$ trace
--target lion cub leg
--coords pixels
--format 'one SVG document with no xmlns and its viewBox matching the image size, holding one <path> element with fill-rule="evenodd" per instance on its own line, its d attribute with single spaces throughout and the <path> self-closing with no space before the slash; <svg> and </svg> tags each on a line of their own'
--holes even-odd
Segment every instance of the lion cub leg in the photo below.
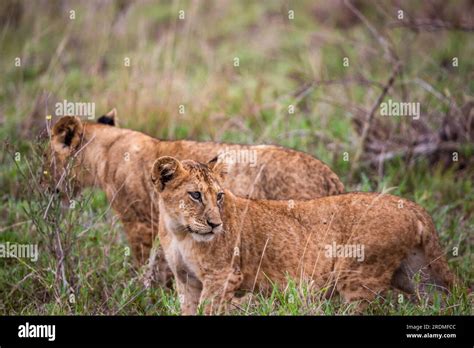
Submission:
<svg viewBox="0 0 474 348">
<path fill-rule="evenodd" d="M 338 292 L 346 302 L 350 302 L 361 301 L 355 311 L 362 312 L 370 302 L 374 300 L 379 296 L 385 294 L 391 287 L 391 280 L 397 264 L 396 259 L 394 262 L 378 263 L 367 263 L 346 259 L 338 262 L 336 276 L 336 288 Z"/>
<path fill-rule="evenodd" d="M 134 263 L 136 267 L 140 267 L 146 264 L 146 269 L 143 281 L 146 287 L 150 287 L 153 283 L 166 288 L 171 288 L 173 275 L 165 258 L 163 248 L 159 245 L 152 245 L 160 242 L 157 239 L 153 244 L 153 237 L 152 228 L 146 224 L 138 222 L 123 223 L 126 232 L 128 241 L 132 249 L 132 254 L 134 258 Z"/>
<path fill-rule="evenodd" d="M 166 260 L 162 247 L 158 245 L 151 250 L 149 260 L 145 268 L 145 271 L 142 280 L 146 288 L 150 288 L 153 284 L 157 284 L 166 289 L 172 289 L 172 284 L 173 274 Z"/>
<path fill-rule="evenodd" d="M 243 275 L 238 267 L 221 270 L 219 273 L 210 274 L 206 276 L 203 282 L 203 287 L 200 298 L 200 305 L 202 305 L 204 310 L 204 314 L 208 315 L 224 313 L 228 312 L 228 306 L 234 298 L 235 292 L 241 285 L 243 281 Z"/>
<path fill-rule="evenodd" d="M 152 248 L 153 237 L 151 228 L 147 225 L 143 223 L 137 222 L 125 222 L 123 223 L 129 245 L 131 246 L 133 258 L 137 267 L 144 265 L 147 262 L 150 255 L 150 251 Z"/>
<path fill-rule="evenodd" d="M 176 277 L 176 286 L 182 315 L 195 315 L 197 311 L 198 306 L 201 292 L 202 288 L 196 285 L 191 282 L 183 281 L 180 277 Z"/>
</svg>

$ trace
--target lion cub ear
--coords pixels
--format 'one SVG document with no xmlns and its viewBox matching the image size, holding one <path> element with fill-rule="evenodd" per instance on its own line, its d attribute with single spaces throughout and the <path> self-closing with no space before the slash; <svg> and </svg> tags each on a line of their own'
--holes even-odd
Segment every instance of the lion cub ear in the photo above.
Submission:
<svg viewBox="0 0 474 348">
<path fill-rule="evenodd" d="M 117 112 L 116 108 L 113 108 L 112 110 L 98 118 L 97 122 L 101 124 L 104 124 L 112 126 L 119 127 L 118 117 L 117 116 Z"/>
<path fill-rule="evenodd" d="M 225 162 L 225 157 L 221 155 L 220 157 L 219 155 L 217 156 L 207 163 L 208 166 L 215 175 L 222 180 L 224 180 L 227 174 L 229 173 L 230 169 L 230 165 Z"/>
<path fill-rule="evenodd" d="M 68 116 L 64 116 L 53 126 L 52 133 L 52 138 L 51 142 L 54 150 L 59 153 L 63 153 L 64 155 L 68 155 L 78 147 L 81 142 L 81 140 L 83 133 L 83 126 L 81 121 L 78 117 Z"/>
<path fill-rule="evenodd" d="M 153 183 L 157 188 L 159 192 L 163 191 L 165 187 L 165 184 L 169 182 L 175 178 L 184 170 L 180 161 L 175 158 L 168 156 L 164 156 L 157 159 L 153 165 L 151 179 Z"/>
</svg>

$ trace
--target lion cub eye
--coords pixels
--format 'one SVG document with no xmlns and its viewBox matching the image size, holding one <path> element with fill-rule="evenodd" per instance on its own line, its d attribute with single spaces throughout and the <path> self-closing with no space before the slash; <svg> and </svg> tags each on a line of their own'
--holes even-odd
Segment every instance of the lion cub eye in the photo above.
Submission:
<svg viewBox="0 0 474 348">
<path fill-rule="evenodd" d="M 201 193 L 199 192 L 188 192 L 188 193 L 191 197 L 193 199 L 197 201 L 201 201 Z"/>
<path fill-rule="evenodd" d="M 217 200 L 218 202 L 222 201 L 223 197 L 224 199 L 224 194 L 223 192 L 219 192 L 217 195 Z"/>
</svg>

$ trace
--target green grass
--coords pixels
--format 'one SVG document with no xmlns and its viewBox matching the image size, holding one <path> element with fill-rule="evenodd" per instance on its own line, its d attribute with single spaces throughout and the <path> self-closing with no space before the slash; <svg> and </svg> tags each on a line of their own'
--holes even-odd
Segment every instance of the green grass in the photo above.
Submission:
<svg viewBox="0 0 474 348">
<path fill-rule="evenodd" d="M 99 6 L 94 2 L 73 6 L 77 13 L 76 21 L 69 20 L 65 9 L 53 2 L 42 5 L 24 1 L 22 21 L 1 28 L 0 37 L 2 83 L 0 87 L 0 139 L 10 142 L 10 151 L 20 152 L 22 159 L 16 164 L 4 149 L 0 154 L 0 243 L 9 242 L 38 244 L 41 251 L 38 262 L 14 259 L 0 259 L 0 314 L 116 314 L 175 315 L 179 313 L 177 294 L 156 288 L 144 289 L 140 280 L 141 270 L 133 269 L 122 227 L 109 207 L 103 192 L 88 190 L 78 197 L 76 209 L 62 210 L 58 201 L 40 228 L 31 221 L 32 216 L 41 217 L 46 203 L 40 193 L 31 190 L 32 180 L 40 175 L 39 158 L 35 151 L 45 115 L 54 113 L 54 102 L 60 100 L 95 102 L 97 115 L 117 107 L 122 126 L 146 132 L 159 138 L 208 140 L 249 143 L 276 143 L 308 152 L 329 164 L 346 185 L 347 190 L 378 191 L 392 188 L 392 193 L 411 199 L 426 208 L 433 217 L 451 267 L 468 286 L 473 283 L 474 167 L 459 170 L 418 157 L 412 164 L 398 158 L 386 163 L 382 172 L 352 161 L 359 140 L 351 121 L 354 114 L 353 104 L 368 110 L 380 92 L 379 88 L 354 82 L 318 84 L 305 95 L 296 98 L 294 93 L 308 82 L 342 79 L 360 74 L 383 85 L 393 70 L 379 45 L 360 21 L 347 30 L 334 25 L 345 10 L 335 8 L 326 24 L 321 21 L 322 6 L 309 1 L 285 2 L 206 2 L 196 7 L 189 1 L 169 1 L 154 5 L 144 2 L 135 3 L 122 13 L 118 1 Z M 428 114 L 445 111 L 447 105 L 425 90 L 408 82 L 418 77 L 430 83 L 436 91 L 462 104 L 471 98 L 474 43 L 469 33 L 456 32 L 416 33 L 402 29 L 387 29 L 384 22 L 374 20 L 375 27 L 390 38 L 404 65 L 404 79 L 396 82 L 388 97 L 401 101 L 404 81 L 410 100 L 422 101 L 422 110 Z M 234 310 L 234 314 L 256 315 L 353 314 L 355 306 L 342 303 L 337 297 L 327 301 L 322 294 L 291 282 L 285 291 L 276 289 L 268 296 L 256 295 L 250 305 Z M 425 298 L 399 301 L 398 297 L 379 298 L 366 309 L 367 314 L 413 315 L 428 314 L 473 314 L 473 297 L 467 287 L 457 289 L 446 298 L 429 301 Z M 70 285 L 59 284 L 55 276 L 58 263 L 54 252 L 47 248 L 56 225 L 70 250 L 65 269 Z M 453 56 L 459 57 L 459 68 L 445 69 L 440 64 Z M 376 7 L 364 6 L 364 14 L 371 20 L 377 12 Z M 179 9 L 186 10 L 186 21 L 176 20 Z M 295 21 L 287 21 L 288 9 L 295 9 Z M 459 156 L 472 157 L 472 148 L 468 146 Z M 423 6 L 415 4 L 408 9 L 415 15 Z M 350 67 L 342 67 L 342 57 L 350 57 Z M 22 67 L 14 67 L 14 57 L 22 57 Z M 233 67 L 233 57 L 240 57 L 240 67 Z M 181 103 L 187 108 L 183 116 L 177 112 Z M 124 67 L 124 57 L 131 58 L 131 67 Z M 435 129 L 440 121 L 433 117 L 430 124 Z M 288 114 L 289 104 L 295 105 L 295 114 Z M 24 179 L 19 170 L 29 174 Z M 350 161 L 343 160 L 346 152 Z"/>
</svg>

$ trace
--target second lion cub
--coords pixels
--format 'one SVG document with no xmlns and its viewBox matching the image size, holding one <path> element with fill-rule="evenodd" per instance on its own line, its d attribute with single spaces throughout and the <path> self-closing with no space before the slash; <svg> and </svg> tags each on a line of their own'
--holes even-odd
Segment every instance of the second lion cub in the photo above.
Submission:
<svg viewBox="0 0 474 348">
<path fill-rule="evenodd" d="M 423 282 L 445 287 L 454 284 L 454 276 L 449 269 L 438 239 L 432 220 L 423 208 L 410 201 L 392 195 L 372 193 L 351 193 L 305 201 L 270 201 L 239 198 L 223 188 L 220 183 L 225 172 L 224 164 L 218 163 L 212 167 L 189 160 L 180 161 L 171 157 L 160 157 L 154 164 L 151 177 L 157 192 L 155 199 L 159 206 L 159 236 L 168 262 L 175 276 L 183 314 L 195 314 L 199 303 L 203 303 L 206 314 L 220 312 L 220 305 L 232 299 L 236 290 L 253 291 L 269 291 L 274 283 L 283 288 L 289 279 L 311 282 L 316 287 L 331 286 L 347 301 L 374 299 L 378 294 L 392 287 L 413 292 L 412 275 L 420 270 Z M 364 254 L 351 255 L 350 251 L 353 245 Z"/>
</svg>

